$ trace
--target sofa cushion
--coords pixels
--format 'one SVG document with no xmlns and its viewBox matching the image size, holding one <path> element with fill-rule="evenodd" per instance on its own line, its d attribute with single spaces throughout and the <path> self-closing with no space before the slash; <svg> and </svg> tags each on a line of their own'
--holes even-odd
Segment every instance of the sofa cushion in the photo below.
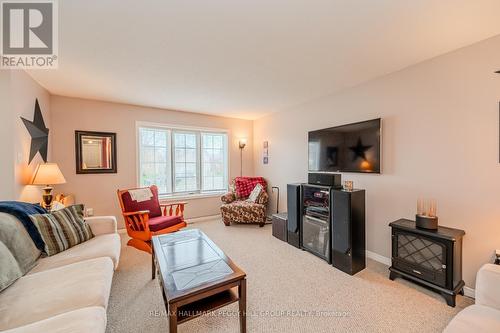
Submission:
<svg viewBox="0 0 500 333">
<path fill-rule="evenodd" d="M 39 214 L 29 216 L 39 231 L 45 243 L 44 251 L 49 257 L 88 240 L 93 237 L 91 229 L 85 222 L 83 218 L 83 205 L 74 205 L 50 214 Z"/>
<path fill-rule="evenodd" d="M 139 211 L 148 210 L 149 212 L 149 217 L 157 217 L 162 215 L 160 205 L 158 198 L 158 187 L 154 185 L 150 187 L 150 188 L 153 195 L 150 200 L 138 202 L 133 200 L 129 192 L 124 192 L 122 195 L 123 208 L 125 212 L 135 212 Z"/>
<path fill-rule="evenodd" d="M 463 333 L 478 332 L 487 333 L 500 332 L 500 311 L 492 308 L 480 305 L 472 305 L 459 312 L 452 320 L 445 329 L 443 333 Z"/>
<path fill-rule="evenodd" d="M 61 333 L 65 333 L 69 332 L 74 333 L 104 333 L 106 326 L 106 310 L 102 307 L 86 307 L 84 308 L 63 313 L 53 317 L 39 321 L 30 324 L 2 332 L 5 333 L 38 333 L 42 332 Z"/>
<path fill-rule="evenodd" d="M 228 223 L 232 222 L 249 223 L 260 223 L 265 222 L 266 214 L 266 209 L 265 205 L 258 204 L 249 202 L 247 201 L 241 200 L 239 201 L 235 201 L 229 204 L 223 204 L 220 208 L 223 220 Z"/>
<path fill-rule="evenodd" d="M 32 239 L 19 219 L 12 215 L 5 213 L 0 213 L 0 239 L 10 251 L 15 258 L 23 275 L 32 269 L 36 264 L 37 259 L 40 257 L 41 252 L 35 245 Z M 34 225 L 33 228 L 37 229 Z"/>
<path fill-rule="evenodd" d="M 119 262 L 121 247 L 121 243 L 119 234 L 116 233 L 97 236 L 86 242 L 78 245 L 56 255 L 49 257 L 41 258 L 36 265 L 28 274 L 31 274 L 43 271 L 86 260 L 103 257 L 109 257 L 113 262 L 115 270 L 117 267 Z"/>
<path fill-rule="evenodd" d="M 179 216 L 160 216 L 158 217 L 150 218 L 148 222 L 150 230 L 151 231 L 155 232 L 173 226 L 182 222 L 182 218 Z"/>
<path fill-rule="evenodd" d="M 4 244 L 4 243 L 0 241 L 0 292 L 7 288 L 19 278 L 23 275 L 16 260 L 9 250 Z"/>
<path fill-rule="evenodd" d="M 265 190 L 267 186 L 267 184 L 263 177 L 236 177 L 234 183 L 235 181 L 235 186 L 236 194 L 237 198 L 246 199 L 250 194 L 254 188 L 257 184 L 261 184 Z"/>
<path fill-rule="evenodd" d="M 39 321 L 70 311 L 92 306 L 107 307 L 113 272 L 113 264 L 111 258 L 96 258 L 33 274 L 23 276 L 0 294 L 0 330 L 10 329 Z"/>
</svg>

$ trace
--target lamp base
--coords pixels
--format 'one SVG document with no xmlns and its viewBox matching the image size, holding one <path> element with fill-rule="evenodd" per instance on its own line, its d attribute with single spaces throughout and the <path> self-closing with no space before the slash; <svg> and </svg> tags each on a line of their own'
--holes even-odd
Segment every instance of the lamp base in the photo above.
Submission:
<svg viewBox="0 0 500 333">
<path fill-rule="evenodd" d="M 43 190 L 44 192 L 42 197 L 43 201 L 43 207 L 50 212 L 53 199 L 53 197 L 52 192 L 53 188 L 47 185 L 47 186 L 43 188 Z"/>
</svg>

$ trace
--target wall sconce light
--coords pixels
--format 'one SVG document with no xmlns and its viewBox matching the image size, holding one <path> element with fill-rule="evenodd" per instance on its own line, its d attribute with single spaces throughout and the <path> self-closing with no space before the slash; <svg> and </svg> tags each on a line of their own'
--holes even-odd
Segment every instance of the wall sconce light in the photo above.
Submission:
<svg viewBox="0 0 500 333">
<path fill-rule="evenodd" d="M 239 148 L 241 149 L 245 148 L 245 147 L 247 143 L 247 139 L 245 138 L 241 138 L 239 141 Z"/>
</svg>

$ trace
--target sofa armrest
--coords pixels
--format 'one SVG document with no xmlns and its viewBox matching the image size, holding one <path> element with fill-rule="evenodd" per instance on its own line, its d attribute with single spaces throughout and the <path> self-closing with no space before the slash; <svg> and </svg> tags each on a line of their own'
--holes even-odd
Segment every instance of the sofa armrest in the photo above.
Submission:
<svg viewBox="0 0 500 333">
<path fill-rule="evenodd" d="M 476 292 L 475 290 L 476 298 L 476 304 L 482 305 L 494 308 L 500 311 L 500 265 L 486 264 L 480 268 L 477 274 L 476 281 Z"/>
<path fill-rule="evenodd" d="M 85 217 L 85 221 L 91 228 L 92 232 L 95 236 L 105 234 L 110 234 L 117 233 L 117 221 L 115 216 L 96 216 L 94 217 Z"/>
</svg>

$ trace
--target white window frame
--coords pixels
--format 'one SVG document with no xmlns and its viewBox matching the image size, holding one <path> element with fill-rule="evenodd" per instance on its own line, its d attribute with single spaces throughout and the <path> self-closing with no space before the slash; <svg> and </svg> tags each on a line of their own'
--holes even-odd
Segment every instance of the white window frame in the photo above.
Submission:
<svg viewBox="0 0 500 333">
<path fill-rule="evenodd" d="M 160 194 L 160 198 L 167 199 L 171 198 L 182 199 L 186 199 L 200 197 L 205 197 L 218 196 L 222 193 L 227 192 L 229 185 L 230 155 L 230 132 L 226 129 L 187 126 L 139 121 L 136 124 L 136 181 L 137 187 L 141 187 L 141 145 L 140 128 L 160 129 L 170 131 L 167 140 L 167 144 L 170 150 L 168 163 L 168 171 L 171 177 L 168 181 L 172 192 L 167 194 Z M 197 190 L 184 192 L 174 192 L 175 188 L 175 157 L 174 132 L 196 132 L 197 148 Z M 202 134 L 212 134 L 225 134 L 224 149 L 225 147 L 224 161 L 226 168 L 224 171 L 224 179 L 225 185 L 224 189 L 218 190 L 203 190 L 203 171 L 202 142 L 201 138 Z"/>
<path fill-rule="evenodd" d="M 175 187 L 176 164 L 180 162 L 175 161 L 175 149 L 178 149 L 175 145 L 175 133 L 184 134 L 193 134 L 193 133 L 197 134 L 195 138 L 196 142 L 196 159 L 195 163 L 197 166 L 201 165 L 200 154 L 201 149 L 200 144 L 201 140 L 199 135 L 197 131 L 192 130 L 188 130 L 182 129 L 183 130 L 175 129 L 171 129 L 171 158 L 172 168 L 171 172 L 172 186 L 172 195 L 176 194 L 193 194 L 193 191 L 193 190 L 185 191 L 174 191 Z M 201 176 L 199 167 L 196 171 L 196 186 L 197 190 L 194 190 L 194 192 L 200 192 Z M 186 166 L 186 163 L 193 163 L 184 161 L 184 165 Z"/>
<path fill-rule="evenodd" d="M 200 151 L 200 167 L 199 171 L 200 175 L 199 180 L 200 180 L 199 189 L 203 192 L 203 166 L 204 161 L 203 156 L 202 138 L 201 138 L 203 134 L 226 134 L 223 144 L 223 148 L 225 148 L 226 152 L 224 155 L 224 159 L 223 163 L 228 167 L 224 170 L 223 183 L 225 183 L 225 188 L 223 189 L 209 190 L 205 190 L 204 192 L 212 192 L 217 191 L 215 192 L 227 191 L 229 186 L 229 136 L 227 132 L 226 133 L 215 131 L 202 130 L 199 137 Z M 212 150 L 215 148 L 211 148 Z"/>
</svg>

